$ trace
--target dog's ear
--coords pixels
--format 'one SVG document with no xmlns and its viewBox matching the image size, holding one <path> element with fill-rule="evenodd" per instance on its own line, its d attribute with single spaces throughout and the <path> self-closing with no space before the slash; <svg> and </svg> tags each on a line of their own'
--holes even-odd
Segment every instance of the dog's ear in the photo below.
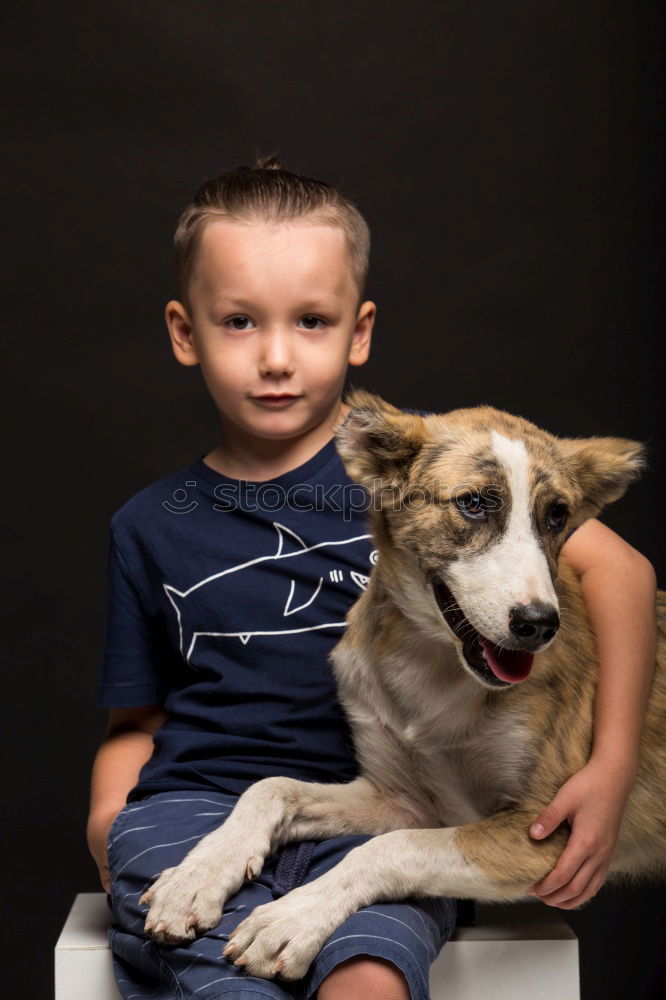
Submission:
<svg viewBox="0 0 666 1000">
<path fill-rule="evenodd" d="M 610 437 L 558 439 L 581 506 L 590 517 L 597 513 L 607 505 L 619 499 L 646 466 L 646 450 L 643 444 L 627 439 Z"/>
<path fill-rule="evenodd" d="M 346 399 L 350 409 L 343 423 L 336 429 L 336 446 L 349 477 L 372 491 L 380 481 L 384 484 L 397 484 L 405 481 L 412 463 L 424 443 L 425 433 L 423 419 L 417 414 L 408 414 L 388 403 L 379 396 L 355 387 Z"/>
</svg>

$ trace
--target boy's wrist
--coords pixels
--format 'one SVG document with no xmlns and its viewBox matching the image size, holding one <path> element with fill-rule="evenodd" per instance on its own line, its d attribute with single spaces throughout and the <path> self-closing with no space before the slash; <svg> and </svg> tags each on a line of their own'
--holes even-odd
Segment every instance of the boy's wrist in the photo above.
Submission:
<svg viewBox="0 0 666 1000">
<path fill-rule="evenodd" d="M 616 744 L 612 747 L 594 747 L 589 759 L 590 764 L 606 773 L 614 781 L 620 781 L 625 783 L 629 786 L 634 782 L 638 769 L 638 753 L 635 747 L 618 748 Z"/>
</svg>

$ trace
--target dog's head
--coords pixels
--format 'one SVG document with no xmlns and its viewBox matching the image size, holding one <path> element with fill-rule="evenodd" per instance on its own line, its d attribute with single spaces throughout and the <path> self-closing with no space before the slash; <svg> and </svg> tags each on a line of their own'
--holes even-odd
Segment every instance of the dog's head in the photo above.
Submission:
<svg viewBox="0 0 666 1000">
<path fill-rule="evenodd" d="M 549 646 L 559 627 L 559 607 L 554 585 L 558 556 L 568 532 L 621 496 L 644 464 L 644 447 L 635 441 L 606 437 L 558 439 L 525 420 L 486 405 L 423 417 L 407 414 L 364 390 L 354 389 L 347 401 L 351 408 L 336 436 L 336 445 L 350 477 L 368 490 L 380 562 L 392 568 L 384 577 L 404 613 L 434 637 L 455 643 L 462 664 L 483 684 L 497 689 L 524 680 L 530 673 L 534 654 Z"/>
</svg>

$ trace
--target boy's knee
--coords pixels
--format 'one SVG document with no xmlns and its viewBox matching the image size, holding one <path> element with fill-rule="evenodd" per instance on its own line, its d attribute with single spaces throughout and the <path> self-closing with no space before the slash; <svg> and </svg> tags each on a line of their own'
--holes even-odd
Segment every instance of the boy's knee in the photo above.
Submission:
<svg viewBox="0 0 666 1000">
<path fill-rule="evenodd" d="M 410 993 L 403 973 L 388 960 L 362 955 L 350 959 L 336 966 L 322 982 L 317 993 L 317 1000 L 410 1000 Z"/>
</svg>

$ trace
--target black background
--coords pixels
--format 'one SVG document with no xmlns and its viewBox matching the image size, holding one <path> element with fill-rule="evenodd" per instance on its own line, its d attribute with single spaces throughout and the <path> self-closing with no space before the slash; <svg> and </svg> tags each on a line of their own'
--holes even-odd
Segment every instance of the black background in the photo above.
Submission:
<svg viewBox="0 0 666 1000">
<path fill-rule="evenodd" d="M 2 52 L 3 95 L 10 98 L 4 134 L 6 252 L 3 321 L 6 487 L 4 721 L 7 749 L 2 785 L 5 888 L 3 996 L 51 997 L 53 944 L 75 892 L 97 890 L 96 874 L 84 842 L 89 768 L 105 722 L 95 703 L 104 609 L 106 534 L 111 513 L 143 485 L 190 462 L 217 442 L 217 422 L 198 370 L 179 367 L 171 356 L 161 310 L 173 292 L 169 247 L 177 217 L 205 174 L 278 150 L 291 168 L 339 185 L 363 210 L 374 236 L 369 294 L 379 305 L 372 360 L 350 377 L 400 406 L 443 410 L 484 401 L 520 413 L 559 435 L 616 434 L 649 442 L 651 469 L 605 520 L 653 561 L 663 584 L 661 382 L 657 371 L 661 310 L 656 232 L 661 213 L 663 12 L 657 3 L 556 0 L 414 0 L 408 2 L 179 2 L 29 3 L 12 10 Z M 583 1000 L 662 997 L 666 983 L 662 957 L 666 918 L 663 885 L 603 890 L 587 908 L 566 916 L 581 938 Z"/>
</svg>

